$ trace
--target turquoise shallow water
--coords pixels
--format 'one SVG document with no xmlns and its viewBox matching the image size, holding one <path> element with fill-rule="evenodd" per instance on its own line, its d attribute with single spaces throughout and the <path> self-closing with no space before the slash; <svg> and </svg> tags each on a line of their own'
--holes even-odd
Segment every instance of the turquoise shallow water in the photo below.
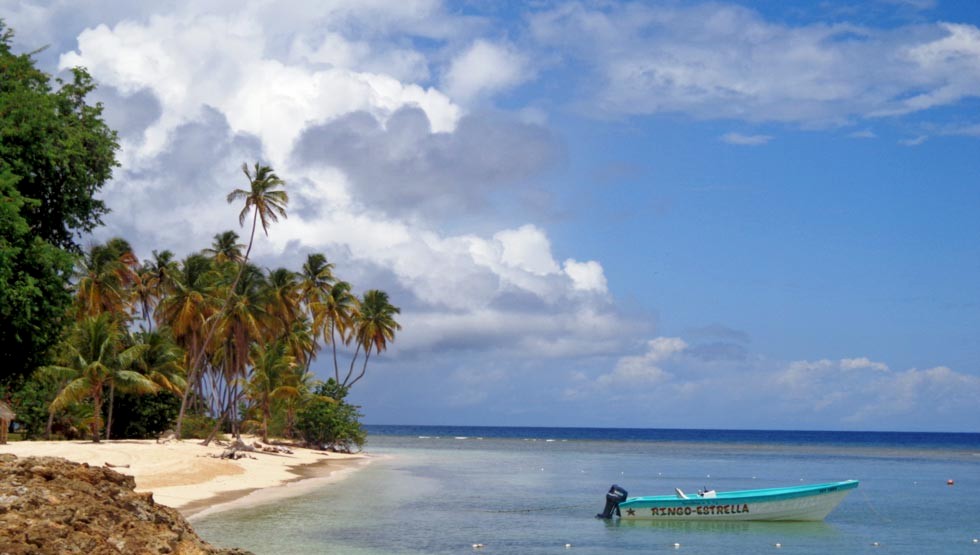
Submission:
<svg viewBox="0 0 980 555">
<path fill-rule="evenodd" d="M 367 554 L 474 553 L 473 544 L 484 544 L 479 553 L 564 553 L 591 554 L 669 552 L 715 554 L 774 552 L 805 554 L 830 553 L 980 553 L 980 506 L 980 442 L 975 434 L 945 438 L 923 434 L 860 437 L 850 435 L 834 442 L 834 434 L 801 440 L 799 436 L 754 432 L 744 436 L 699 431 L 623 440 L 622 434 L 556 432 L 523 430 L 384 428 L 387 435 L 372 435 L 366 450 L 383 457 L 347 479 L 310 494 L 269 505 L 225 512 L 195 521 L 193 526 L 207 540 L 219 545 L 244 547 L 259 554 L 316 553 Z M 592 518 L 603 506 L 605 492 L 612 483 L 621 484 L 633 495 L 670 494 L 675 486 L 692 492 L 705 485 L 719 490 L 748 489 L 852 479 L 862 482 L 823 523 L 703 523 L 607 522 Z"/>
</svg>

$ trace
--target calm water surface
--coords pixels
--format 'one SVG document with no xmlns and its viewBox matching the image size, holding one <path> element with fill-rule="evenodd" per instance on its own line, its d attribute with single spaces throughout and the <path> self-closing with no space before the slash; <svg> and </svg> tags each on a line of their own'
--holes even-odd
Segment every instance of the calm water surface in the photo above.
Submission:
<svg viewBox="0 0 980 555">
<path fill-rule="evenodd" d="M 879 553 L 883 554 L 964 553 L 980 555 L 980 504 L 980 434 L 910 434 L 672 430 L 627 430 L 374 426 L 366 450 L 382 458 L 345 480 L 308 495 L 258 507 L 225 512 L 195 521 L 193 526 L 205 540 L 224 546 L 237 546 L 262 554 L 318 553 L 355 554 L 474 553 L 473 544 L 485 544 L 480 553 L 544 554 L 549 553 L 600 554 L 666 552 L 720 554 L 769 552 L 781 544 L 780 553 Z M 675 486 L 692 493 L 704 485 L 718 490 L 749 489 L 852 479 L 862 482 L 823 523 L 678 523 L 608 522 L 592 518 L 602 507 L 609 484 L 618 483 L 634 495 L 670 494 Z"/>
</svg>

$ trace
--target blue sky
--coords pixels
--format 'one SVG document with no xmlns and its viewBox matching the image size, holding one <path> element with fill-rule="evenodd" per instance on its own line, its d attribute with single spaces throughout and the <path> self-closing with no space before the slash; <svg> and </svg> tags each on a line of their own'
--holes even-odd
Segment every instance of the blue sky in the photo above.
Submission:
<svg viewBox="0 0 980 555">
<path fill-rule="evenodd" d="M 262 159 L 287 180 L 292 197 L 289 219 L 273 228 L 255 251 L 261 265 L 298 265 L 308 252 L 323 251 L 358 289 L 385 288 L 402 310 L 403 330 L 351 394 L 371 423 L 975 431 L 980 427 L 980 188 L 980 9 L 972 3 L 922 0 L 870 0 L 863 2 L 437 2 L 241 2 L 138 4 L 108 1 L 42 3 L 0 0 L 0 11 L 25 51 L 49 45 L 36 59 L 52 73 L 84 64 L 100 84 L 98 97 L 122 140 L 121 166 L 103 195 L 114 212 L 92 240 L 123 234 L 143 256 L 166 247 L 181 255 L 207 245 L 214 234 L 235 226 L 237 208 L 224 204 L 226 191 L 241 185 L 240 163 Z"/>
</svg>

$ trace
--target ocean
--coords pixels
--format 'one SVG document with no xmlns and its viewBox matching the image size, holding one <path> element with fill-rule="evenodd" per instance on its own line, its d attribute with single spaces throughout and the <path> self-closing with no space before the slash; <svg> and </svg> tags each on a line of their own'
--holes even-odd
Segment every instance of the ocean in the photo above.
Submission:
<svg viewBox="0 0 980 555">
<path fill-rule="evenodd" d="M 365 450 L 378 459 L 346 479 L 310 493 L 269 504 L 217 513 L 192 522 L 203 539 L 220 546 L 245 548 L 259 554 L 325 553 L 336 554 L 447 554 L 480 553 L 544 554 L 693 553 L 704 554 L 765 553 L 821 554 L 830 553 L 921 554 L 980 554 L 980 434 L 481 427 L 425 426 L 368 426 L 369 440 Z M 724 491 L 857 479 L 862 483 L 822 523 L 704 522 L 622 522 L 596 519 L 611 483 L 625 487 L 631 496 L 669 494 L 677 487 L 692 493 L 703 487 Z"/>
</svg>

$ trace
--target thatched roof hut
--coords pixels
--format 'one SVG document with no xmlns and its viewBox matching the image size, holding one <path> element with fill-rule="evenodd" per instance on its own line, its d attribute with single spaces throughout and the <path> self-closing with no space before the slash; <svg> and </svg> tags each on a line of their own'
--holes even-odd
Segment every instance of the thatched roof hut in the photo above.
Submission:
<svg viewBox="0 0 980 555">
<path fill-rule="evenodd" d="M 5 444 L 7 441 L 8 429 L 12 420 L 14 419 L 16 415 L 6 403 L 0 401 L 0 444 Z"/>
</svg>

